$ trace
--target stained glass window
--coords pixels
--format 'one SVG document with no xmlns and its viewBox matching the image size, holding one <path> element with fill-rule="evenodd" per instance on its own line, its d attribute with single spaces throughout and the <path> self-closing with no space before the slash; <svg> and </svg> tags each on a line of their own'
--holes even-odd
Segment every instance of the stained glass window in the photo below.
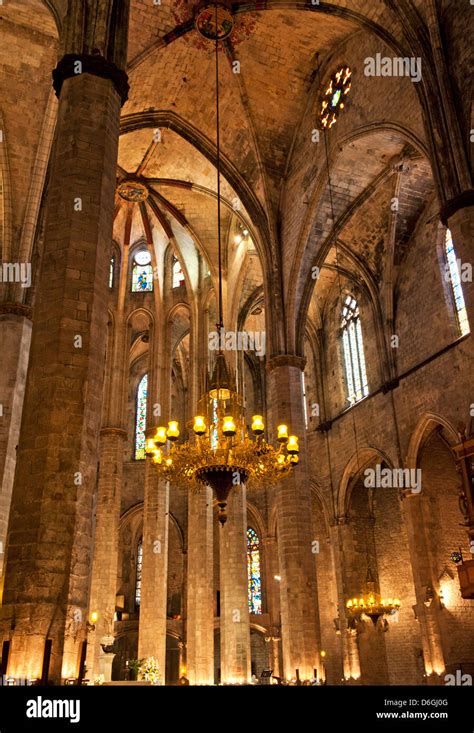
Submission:
<svg viewBox="0 0 474 733">
<path fill-rule="evenodd" d="M 445 253 L 447 262 L 446 271 L 447 278 L 451 284 L 453 298 L 455 306 L 459 329 L 461 336 L 471 333 L 464 298 L 461 281 L 460 269 L 460 263 L 457 259 L 452 238 L 451 231 L 447 228 L 445 242 Z"/>
<path fill-rule="evenodd" d="M 252 614 L 262 614 L 261 578 L 260 555 L 260 544 L 258 536 L 254 529 L 248 527 L 247 532 L 247 553 L 248 575 L 248 594 L 249 612 Z"/>
<path fill-rule="evenodd" d="M 212 409 L 212 426 L 210 430 L 210 438 L 211 448 L 216 449 L 218 446 L 218 427 L 217 429 L 218 421 L 218 416 L 217 412 L 218 400 L 214 398 Z"/>
<path fill-rule="evenodd" d="M 136 402 L 135 442 L 135 459 L 140 460 L 144 460 L 146 456 L 145 451 L 145 435 L 147 412 L 147 374 L 145 374 L 141 380 L 138 386 Z"/>
<path fill-rule="evenodd" d="M 115 258 L 113 255 L 110 259 L 109 268 L 109 287 L 111 290 L 114 286 L 114 282 Z"/>
<path fill-rule="evenodd" d="M 140 539 L 137 547 L 136 570 L 135 596 L 135 604 L 138 608 L 140 606 L 141 596 L 142 566 L 143 558 L 143 550 L 142 539 Z"/>
<path fill-rule="evenodd" d="M 179 287 L 183 283 L 185 279 L 181 266 L 177 258 L 173 256 L 172 277 L 172 289 Z"/>
<path fill-rule="evenodd" d="M 306 384 L 305 375 L 303 371 L 302 374 L 302 383 L 303 397 L 303 401 L 304 417 L 306 430 L 308 427 L 308 414 L 307 407 L 306 388 Z"/>
<path fill-rule="evenodd" d="M 347 388 L 347 396 L 351 405 L 368 395 L 368 385 L 365 362 L 363 342 L 358 303 L 352 295 L 347 295 L 344 300 L 341 317 L 342 342 Z"/>
<path fill-rule="evenodd" d="M 346 98 L 351 88 L 352 72 L 348 66 L 343 66 L 336 71 L 323 91 L 320 112 L 320 122 L 323 129 L 330 129 L 335 123 L 340 112 L 345 108 Z"/>
<path fill-rule="evenodd" d="M 139 250 L 134 257 L 132 271 L 132 292 L 149 292 L 153 290 L 153 272 L 151 262 L 151 256 L 148 250 Z"/>
</svg>

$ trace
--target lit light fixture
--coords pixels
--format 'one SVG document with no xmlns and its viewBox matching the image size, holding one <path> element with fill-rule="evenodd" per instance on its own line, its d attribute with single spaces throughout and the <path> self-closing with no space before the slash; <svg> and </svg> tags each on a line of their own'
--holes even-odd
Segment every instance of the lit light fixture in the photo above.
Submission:
<svg viewBox="0 0 474 733">
<path fill-rule="evenodd" d="M 151 453 L 152 452 L 155 450 L 155 442 L 154 438 L 147 438 L 146 443 L 146 451 Z"/>
<path fill-rule="evenodd" d="M 163 457 L 162 450 L 160 449 L 154 449 L 153 447 L 150 451 L 152 458 L 153 463 L 158 465 L 162 463 Z M 145 450 L 148 451 L 148 449 Z"/>
<path fill-rule="evenodd" d="M 394 614 L 400 607 L 401 603 L 399 599 L 395 598 L 382 598 L 380 594 L 376 592 L 374 579 L 371 571 L 369 567 L 367 574 L 365 585 L 358 597 L 351 598 L 346 601 L 346 614 L 353 623 L 364 619 L 364 616 L 369 618 L 376 627 L 379 618 Z"/>
<path fill-rule="evenodd" d="M 206 432 L 206 427 L 205 418 L 202 416 L 195 416 L 194 419 L 194 423 L 193 427 L 194 433 L 198 436 L 204 435 Z"/>
<path fill-rule="evenodd" d="M 260 415 L 254 415 L 252 418 L 252 423 L 251 428 L 253 433 L 258 436 L 263 434 L 264 430 L 264 426 L 263 417 Z"/>
<path fill-rule="evenodd" d="M 287 450 L 290 455 L 296 455 L 300 452 L 299 451 L 298 437 L 293 435 L 289 436 L 287 444 Z"/>
<path fill-rule="evenodd" d="M 166 436 L 169 440 L 173 442 L 177 440 L 179 437 L 180 432 L 179 431 L 178 422 L 173 420 L 168 423 L 168 428 L 166 432 Z"/>
<path fill-rule="evenodd" d="M 223 425 L 222 432 L 225 437 L 234 437 L 236 433 L 236 427 L 232 416 L 225 416 L 223 419 Z"/>
<path fill-rule="evenodd" d="M 86 622 L 86 627 L 87 633 L 94 632 L 96 628 L 96 624 L 98 620 L 99 616 L 98 612 L 94 611 L 90 613 L 89 621 Z"/>
<path fill-rule="evenodd" d="M 157 446 L 164 445 L 166 444 L 167 440 L 167 432 L 165 427 L 160 426 L 156 428 L 153 440 Z"/>
<path fill-rule="evenodd" d="M 188 426 L 192 437 L 184 442 L 178 442 L 180 434 L 178 422 L 171 419 L 167 429 L 161 426 L 147 430 L 145 448 L 160 475 L 175 487 L 198 491 L 204 486 L 211 486 L 216 496 L 221 525 L 227 521 L 226 508 L 228 495 L 233 486 L 246 483 L 258 488 L 274 485 L 289 473 L 298 461 L 298 437 L 288 433 L 287 425 L 278 426 L 278 445 L 274 447 L 263 438 L 264 424 L 261 414 L 252 417 L 252 437 L 247 433 L 245 411 L 242 397 L 237 391 L 235 378 L 229 369 L 223 351 L 218 351 L 212 371 L 207 377 L 206 391 L 199 400 L 197 414 Z M 218 330 L 219 336 L 224 329 L 223 316 L 220 171 L 219 88 L 219 42 L 223 37 L 225 23 L 228 19 L 219 3 L 212 5 L 206 5 L 196 25 L 200 33 L 209 31 L 215 42 L 216 98 L 217 204 L 218 280 Z M 239 244 L 242 239 L 242 225 L 234 240 Z"/>
</svg>

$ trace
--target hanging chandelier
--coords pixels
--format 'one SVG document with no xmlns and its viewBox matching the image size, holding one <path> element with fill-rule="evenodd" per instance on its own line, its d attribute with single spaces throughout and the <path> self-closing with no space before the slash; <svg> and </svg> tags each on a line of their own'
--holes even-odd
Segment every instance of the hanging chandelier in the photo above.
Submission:
<svg viewBox="0 0 474 733">
<path fill-rule="evenodd" d="M 399 599 L 395 598 L 383 598 L 380 594 L 376 592 L 376 586 L 370 567 L 367 573 L 366 582 L 359 596 L 346 600 L 346 614 L 351 620 L 356 621 L 364 620 L 368 617 L 376 627 L 379 618 L 386 616 L 392 615 L 399 610 L 401 604 Z"/>
<path fill-rule="evenodd" d="M 146 451 L 163 478 L 171 482 L 174 487 L 195 491 L 209 484 L 214 491 L 219 510 L 219 520 L 223 525 L 227 519 L 226 510 L 227 498 L 232 487 L 243 483 L 259 488 L 273 485 L 286 475 L 298 461 L 299 446 L 297 437 L 289 434 L 287 425 L 278 425 L 277 448 L 265 441 L 264 434 L 265 427 L 262 415 L 253 415 L 250 434 L 246 427 L 245 412 L 241 397 L 236 390 L 223 354 L 219 351 L 208 388 L 198 402 L 198 414 L 188 424 L 194 435 L 194 439 L 179 443 L 180 432 L 178 422 L 173 420 L 168 422 L 168 427 L 160 426 L 146 431 Z"/>
<path fill-rule="evenodd" d="M 287 475 L 298 461 L 299 447 L 297 436 L 289 434 L 288 426 L 283 424 L 277 427 L 277 445 L 273 446 L 264 439 L 265 426 L 262 415 L 253 415 L 250 432 L 247 427 L 243 401 L 237 390 L 235 378 L 228 366 L 223 352 L 219 349 L 211 373 L 206 375 L 206 390 L 199 400 L 195 417 L 187 426 L 193 438 L 180 443 L 180 429 L 177 421 L 171 419 L 166 426 L 151 427 L 146 433 L 146 454 L 150 456 L 160 475 L 176 487 L 198 492 L 203 486 L 210 486 L 214 491 L 219 510 L 219 520 L 223 525 L 227 520 L 226 508 L 228 495 L 234 485 L 244 484 L 256 487 L 271 486 Z M 216 325 L 220 336 L 224 329 L 223 318 L 221 224 L 219 90 L 219 45 L 220 35 L 215 35 L 217 188 L 218 290 L 218 303 L 219 321 Z M 214 24 L 217 28 L 221 7 L 217 2 L 214 6 Z"/>
</svg>

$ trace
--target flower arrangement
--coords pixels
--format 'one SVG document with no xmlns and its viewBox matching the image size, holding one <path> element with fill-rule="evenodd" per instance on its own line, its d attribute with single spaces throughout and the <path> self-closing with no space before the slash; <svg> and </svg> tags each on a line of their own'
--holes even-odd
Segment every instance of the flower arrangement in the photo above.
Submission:
<svg viewBox="0 0 474 733">
<path fill-rule="evenodd" d="M 138 679 L 148 681 L 155 685 L 161 684 L 162 680 L 161 672 L 158 663 L 154 657 L 149 657 L 139 660 L 140 662 L 138 669 Z"/>
</svg>

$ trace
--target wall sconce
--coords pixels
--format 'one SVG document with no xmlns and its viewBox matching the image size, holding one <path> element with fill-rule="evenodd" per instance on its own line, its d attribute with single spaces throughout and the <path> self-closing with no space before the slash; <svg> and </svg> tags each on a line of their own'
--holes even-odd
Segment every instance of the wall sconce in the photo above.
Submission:
<svg viewBox="0 0 474 733">
<path fill-rule="evenodd" d="M 96 624 L 98 619 L 98 613 L 94 611 L 90 615 L 90 621 L 86 621 L 86 629 L 87 633 L 95 632 L 96 628 Z"/>
<path fill-rule="evenodd" d="M 433 589 L 432 586 L 427 586 L 425 590 L 425 598 L 423 602 L 426 607 L 431 607 L 434 599 L 435 598 L 435 594 Z"/>
<path fill-rule="evenodd" d="M 347 628 L 350 633 L 357 633 L 358 628 L 356 619 L 354 618 L 350 618 L 349 620 L 348 618 Z"/>
<path fill-rule="evenodd" d="M 265 642 L 270 643 L 268 642 L 275 641 L 280 641 L 281 639 L 280 629 L 278 627 L 274 626 L 269 628 L 269 635 L 264 637 Z"/>
</svg>

